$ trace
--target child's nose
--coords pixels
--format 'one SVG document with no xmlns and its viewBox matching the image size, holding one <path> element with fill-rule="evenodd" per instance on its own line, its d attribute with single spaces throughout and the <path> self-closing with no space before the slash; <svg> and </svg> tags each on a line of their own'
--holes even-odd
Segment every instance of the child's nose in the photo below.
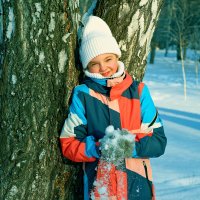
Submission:
<svg viewBox="0 0 200 200">
<path fill-rule="evenodd" d="M 100 70 L 103 71 L 106 69 L 106 64 L 105 63 L 101 63 L 100 66 Z"/>
</svg>

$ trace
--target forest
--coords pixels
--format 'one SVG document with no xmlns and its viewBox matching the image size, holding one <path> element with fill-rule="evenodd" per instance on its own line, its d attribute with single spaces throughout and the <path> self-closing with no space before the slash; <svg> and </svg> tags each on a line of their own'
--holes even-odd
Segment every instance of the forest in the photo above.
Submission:
<svg viewBox="0 0 200 200">
<path fill-rule="evenodd" d="M 193 49 L 196 54 L 200 47 L 199 40 L 199 36 L 200 22 L 199 15 L 200 7 L 198 1 L 192 1 L 182 0 L 178 1 L 174 0 L 166 0 L 164 3 L 156 30 L 153 37 L 151 44 L 151 57 L 150 62 L 153 63 L 153 55 L 155 48 L 153 47 L 157 47 L 161 49 L 165 49 L 167 54 L 169 47 L 173 48 L 177 50 L 177 60 L 185 59 L 186 55 L 187 49 Z M 200 58 L 195 58 L 198 59 Z"/>
<path fill-rule="evenodd" d="M 165 49 L 165 56 L 168 56 L 168 49 L 175 49 L 177 53 L 176 52 L 176 56 L 177 60 L 181 60 L 183 77 L 184 81 L 184 95 L 186 99 L 187 94 L 186 87 L 187 83 L 186 82 L 185 65 L 184 61 L 186 58 L 187 51 L 188 49 L 194 52 L 193 60 L 195 60 L 195 66 L 196 76 L 198 77 L 199 70 L 198 67 L 200 60 L 200 52 L 199 54 L 200 46 L 200 21 L 199 17 L 200 7 L 198 1 L 176 0 L 165 0 L 163 6 L 159 19 L 158 23 L 151 42 L 150 63 L 154 63 L 156 48 Z"/>
</svg>

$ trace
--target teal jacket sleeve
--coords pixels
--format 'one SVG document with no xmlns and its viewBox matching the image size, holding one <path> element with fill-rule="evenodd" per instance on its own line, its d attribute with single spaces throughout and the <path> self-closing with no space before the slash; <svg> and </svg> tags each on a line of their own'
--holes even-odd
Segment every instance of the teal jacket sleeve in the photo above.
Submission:
<svg viewBox="0 0 200 200">
<path fill-rule="evenodd" d="M 151 97 L 150 93 L 146 85 L 144 85 L 140 97 L 141 115 L 142 125 L 141 123 L 141 128 L 145 130 L 148 130 L 148 134 L 141 138 L 136 142 L 136 148 L 135 148 L 133 153 L 133 157 L 149 157 L 147 158 L 154 157 L 158 157 L 164 154 L 167 142 L 167 139 L 165 135 L 162 121 L 158 112 Z"/>
<path fill-rule="evenodd" d="M 75 87 L 72 98 L 72 102 L 69 108 L 69 114 L 65 121 L 60 137 L 60 142 L 63 155 L 65 157 L 73 161 L 78 162 L 92 162 L 96 160 L 96 158 L 99 158 L 99 154 L 98 147 L 93 136 L 88 136 L 87 131 L 87 120 L 85 116 L 85 111 L 84 104 L 81 100 L 80 96 L 84 93 L 88 93 L 88 88 L 83 85 L 82 85 Z"/>
</svg>

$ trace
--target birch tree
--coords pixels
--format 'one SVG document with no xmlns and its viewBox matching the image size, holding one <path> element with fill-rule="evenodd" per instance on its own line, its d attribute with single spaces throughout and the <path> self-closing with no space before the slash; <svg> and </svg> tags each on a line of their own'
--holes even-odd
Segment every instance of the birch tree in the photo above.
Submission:
<svg viewBox="0 0 200 200">
<path fill-rule="evenodd" d="M 142 80 L 145 72 L 146 63 L 146 59 L 148 54 L 150 50 L 150 43 L 161 8 L 162 4 L 162 1 L 156 0 L 151 0 L 123 1 L 111 1 L 101 0 L 96 11 L 97 15 L 99 15 L 107 22 L 120 45 L 122 52 L 122 58 L 129 72 L 137 79 Z"/>
<path fill-rule="evenodd" d="M 200 48 L 200 39 L 199 41 L 200 35 L 200 21 L 199 17 L 200 7 L 199 2 L 197 0 L 193 0 L 190 6 L 195 9 L 193 9 L 194 19 L 194 24 L 192 28 L 192 31 L 190 39 L 191 43 L 191 48 L 193 49 L 194 53 L 195 66 L 196 82 L 197 86 L 199 83 L 199 68 L 200 56 L 199 52 Z"/>
<path fill-rule="evenodd" d="M 191 35 L 191 45 L 193 49 L 194 53 L 195 69 L 196 78 L 195 76 L 196 81 L 196 85 L 200 84 L 199 83 L 199 69 L 200 55 L 199 51 L 200 47 L 200 40 L 199 42 L 200 35 L 199 28 L 195 28 L 193 33 Z"/>
<path fill-rule="evenodd" d="M 162 10 L 160 14 L 158 22 L 151 41 L 151 47 L 150 58 L 149 62 L 152 64 L 154 63 L 154 59 L 156 52 L 156 47 L 158 47 L 162 49 L 165 48 L 165 56 L 167 56 L 170 43 L 171 43 L 171 39 L 170 32 L 171 27 L 170 27 L 172 19 L 172 0 L 165 0 L 163 4 Z"/>
<path fill-rule="evenodd" d="M 186 101 L 187 95 L 187 86 L 185 69 L 185 65 L 184 58 L 185 60 L 184 48 L 186 52 L 187 41 L 188 42 L 189 29 L 187 29 L 187 23 L 188 19 L 191 19 L 188 17 L 187 0 L 176 0 L 173 5 L 174 5 L 173 10 L 174 8 L 174 25 L 171 31 L 171 33 L 176 42 L 177 46 L 177 58 L 179 61 L 179 57 L 180 57 L 182 69 L 183 80 L 184 84 L 183 83 L 184 91 L 184 97 Z"/>
<path fill-rule="evenodd" d="M 177 45 L 177 59 L 181 61 L 182 71 L 184 86 L 184 97 L 186 100 L 187 96 L 187 83 L 185 69 L 185 62 L 186 52 L 188 45 L 192 43 L 191 38 L 193 32 L 194 32 L 195 28 L 200 27 L 200 22 L 198 14 L 199 12 L 198 5 L 196 0 L 191 1 L 187 0 L 175 0 L 173 3 L 173 23 L 171 29 L 171 35 L 176 43 Z"/>
<path fill-rule="evenodd" d="M 81 77 L 81 71 L 77 54 L 77 32 L 81 18 L 84 13 L 89 7 L 92 1 L 83 1 L 73 0 L 35 1 L 3 0 L 1 3 L 1 13 L 0 17 L 1 36 L 0 53 L 1 57 L 0 74 L 0 155 L 0 199 L 11 200 L 51 200 L 82 199 L 81 164 L 74 163 L 62 157 L 58 139 L 64 120 L 67 115 L 66 109 L 68 105 L 72 88 L 79 83 L 79 77 Z M 130 1 L 126 0 L 120 1 L 109 1 L 101 0 L 96 3 L 94 9 L 94 14 L 103 18 L 110 26 L 114 35 L 118 41 L 122 49 L 123 54 L 122 59 L 130 72 L 137 79 L 142 80 L 145 71 L 146 61 L 149 50 L 149 46 L 151 39 L 161 7 L 162 0 L 140 0 Z"/>
</svg>

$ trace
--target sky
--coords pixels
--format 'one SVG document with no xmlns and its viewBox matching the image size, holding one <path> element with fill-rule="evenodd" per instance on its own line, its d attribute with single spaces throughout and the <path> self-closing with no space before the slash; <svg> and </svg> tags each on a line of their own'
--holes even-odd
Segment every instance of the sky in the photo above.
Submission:
<svg viewBox="0 0 200 200">
<path fill-rule="evenodd" d="M 156 200 L 200 200 L 200 81 L 196 77 L 194 55 L 192 51 L 188 52 L 185 64 L 187 87 L 187 96 L 185 101 L 183 87 L 183 80 L 181 62 L 176 60 L 176 52 L 171 50 L 166 58 L 164 55 L 164 51 L 160 50 L 156 52 L 155 64 L 147 64 L 145 76 L 143 80 L 147 85 L 150 91 L 155 104 L 163 121 L 165 131 L 168 141 L 167 147 L 164 155 L 158 158 L 151 159 L 154 182 L 156 190 Z M 198 63 L 199 69 L 200 67 L 200 63 Z"/>
</svg>

